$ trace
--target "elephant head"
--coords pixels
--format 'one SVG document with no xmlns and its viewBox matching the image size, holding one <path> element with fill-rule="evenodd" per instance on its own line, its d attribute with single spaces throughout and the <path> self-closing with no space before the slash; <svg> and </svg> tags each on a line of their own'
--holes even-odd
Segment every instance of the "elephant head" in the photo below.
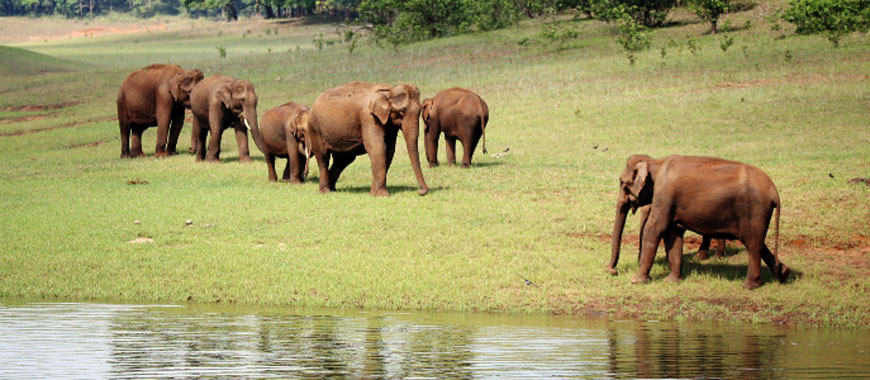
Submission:
<svg viewBox="0 0 870 380">
<path fill-rule="evenodd" d="M 620 187 L 618 192 L 615 218 L 612 235 L 612 257 L 607 269 L 613 275 L 617 274 L 615 267 L 619 258 L 622 236 L 628 211 L 636 212 L 637 208 L 650 204 L 653 196 L 653 178 L 650 167 L 658 162 L 647 155 L 633 155 L 628 160 L 625 168 L 619 177 Z"/>
<path fill-rule="evenodd" d="M 419 159 L 418 145 L 417 140 L 419 136 L 419 121 L 421 109 L 420 92 L 417 86 L 402 84 L 389 88 L 385 86 L 375 91 L 369 103 L 369 110 L 382 125 L 390 125 L 398 127 L 402 130 L 410 160 L 420 188 L 417 193 L 424 196 L 428 191 L 428 187 L 423 177 Z"/>
<path fill-rule="evenodd" d="M 170 79 L 169 86 L 169 91 L 173 99 L 176 104 L 182 104 L 185 108 L 190 108 L 190 94 L 196 84 L 204 78 L 202 71 L 198 69 L 194 69 L 192 70 L 184 70 Z"/>
<path fill-rule="evenodd" d="M 428 98 L 423 101 L 422 106 L 422 111 L 421 115 L 424 122 L 425 128 L 424 132 L 428 134 L 429 126 L 429 121 L 432 115 L 434 110 L 432 108 L 433 102 L 433 98 Z"/>
<path fill-rule="evenodd" d="M 303 111 L 298 113 L 295 118 L 291 122 L 291 127 L 292 133 L 298 142 L 298 153 L 305 155 L 305 164 L 303 174 L 306 177 L 309 169 L 309 159 L 311 155 L 311 144 L 310 139 L 308 136 L 309 132 L 308 123 L 310 113 L 307 108 Z M 288 155 L 293 153 L 288 151 Z"/>
<path fill-rule="evenodd" d="M 256 144 L 261 151 L 266 152 L 265 145 L 259 130 L 257 119 L 257 109 L 258 97 L 251 82 L 240 79 L 234 79 L 217 90 L 215 96 L 222 103 L 223 107 L 227 110 L 250 130 Z"/>
</svg>

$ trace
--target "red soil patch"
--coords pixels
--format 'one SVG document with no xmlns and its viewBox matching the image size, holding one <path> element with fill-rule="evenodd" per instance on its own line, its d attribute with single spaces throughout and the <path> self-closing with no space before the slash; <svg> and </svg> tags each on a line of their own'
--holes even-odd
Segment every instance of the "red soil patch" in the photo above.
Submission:
<svg viewBox="0 0 870 380">
<path fill-rule="evenodd" d="M 11 112 L 31 112 L 36 111 L 55 110 L 69 107 L 74 106 L 80 104 L 80 102 L 68 102 L 64 103 L 50 105 L 36 105 L 24 106 L 12 107 L 0 108 L 0 111 Z"/>
<path fill-rule="evenodd" d="M 134 27 L 130 28 L 102 27 L 91 28 L 74 31 L 66 34 L 64 37 L 88 37 L 109 35 L 122 34 L 129 34 L 159 30 L 165 30 L 167 29 L 166 25 L 161 23 L 153 26 L 138 28 Z"/>
<path fill-rule="evenodd" d="M 0 137 L 20 136 L 54 130 L 58 129 L 78 126 L 88 124 L 99 122 L 103 122 L 108 121 L 117 120 L 117 117 L 105 117 L 84 121 L 80 121 L 67 123 L 50 127 L 27 130 L 23 130 L 5 133 L 0 133 Z"/>
<path fill-rule="evenodd" d="M 45 119 L 54 116 L 49 114 L 44 114 L 42 115 L 37 115 L 20 117 L 14 118 L 0 119 L 0 124 L 6 124 L 31 121 Z"/>
</svg>

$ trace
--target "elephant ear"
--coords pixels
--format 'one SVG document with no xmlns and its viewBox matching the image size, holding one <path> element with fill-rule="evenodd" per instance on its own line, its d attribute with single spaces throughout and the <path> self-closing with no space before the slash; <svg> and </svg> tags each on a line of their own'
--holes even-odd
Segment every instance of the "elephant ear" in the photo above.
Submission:
<svg viewBox="0 0 870 380">
<path fill-rule="evenodd" d="M 425 100 L 422 105 L 422 116 L 423 120 L 427 127 L 428 129 L 428 124 L 431 117 L 434 113 L 434 109 L 432 109 L 433 101 L 434 100 L 430 98 Z"/>
<path fill-rule="evenodd" d="M 403 116 L 407 110 L 410 105 L 411 101 L 412 95 L 406 85 L 398 85 L 390 89 L 390 96 L 391 110 L 396 112 Z"/>
<path fill-rule="evenodd" d="M 182 77 L 181 73 L 174 75 L 170 80 L 169 85 L 169 92 L 173 99 L 173 102 L 177 102 L 180 96 L 182 83 Z"/>
<path fill-rule="evenodd" d="M 245 81 L 236 79 L 232 82 L 231 86 L 232 96 L 237 99 L 245 99 L 247 95 L 248 91 L 248 87 Z"/>
<path fill-rule="evenodd" d="M 388 122 L 391 111 L 391 104 L 387 95 L 389 94 L 389 90 L 383 89 L 385 90 L 376 90 L 370 100 L 368 107 L 373 116 L 384 125 Z"/>
<path fill-rule="evenodd" d="M 303 139 L 306 136 L 308 129 L 309 112 L 307 110 L 301 112 L 297 114 L 292 123 L 293 129 L 293 133 L 294 137 L 299 137 L 300 135 Z"/>
<path fill-rule="evenodd" d="M 226 109 L 231 109 L 232 101 L 231 102 L 232 95 L 229 86 L 222 86 L 215 93 L 216 98 L 223 104 Z"/>
<path fill-rule="evenodd" d="M 635 165 L 633 180 L 630 189 L 632 195 L 636 200 L 640 195 L 640 193 L 646 184 L 649 176 L 648 166 L 647 162 L 642 160 Z"/>
</svg>

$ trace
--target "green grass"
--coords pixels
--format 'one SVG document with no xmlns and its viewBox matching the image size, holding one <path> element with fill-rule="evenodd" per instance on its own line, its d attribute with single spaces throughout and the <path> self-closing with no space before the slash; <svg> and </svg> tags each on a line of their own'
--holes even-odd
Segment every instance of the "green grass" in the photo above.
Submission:
<svg viewBox="0 0 870 380">
<path fill-rule="evenodd" d="M 870 258 L 868 188 L 846 184 L 847 179 L 870 176 L 870 130 L 868 126 L 870 41 L 866 35 L 849 36 L 836 51 L 821 37 L 790 36 L 778 41 L 765 23 L 766 3 L 751 11 L 727 16 L 738 26 L 750 18 L 752 26 L 732 33 L 736 42 L 726 54 L 719 49 L 719 39 L 682 9 L 672 14 L 678 25 L 655 31 L 653 48 L 638 55 L 638 63 L 630 66 L 607 24 L 580 20 L 581 39 L 561 54 L 518 43 L 540 31 L 535 20 L 503 31 L 460 36 L 385 50 L 366 42 L 349 55 L 345 44 L 315 49 L 310 40 L 320 32 L 333 33 L 330 25 L 296 26 L 259 21 L 229 24 L 201 22 L 160 32 L 37 42 L 15 45 L 71 64 L 75 71 L 34 74 L 22 65 L 13 66 L 0 83 L 0 108 L 74 103 L 48 112 L 49 118 L 0 124 L 0 291 L 0 296 L 174 302 L 200 302 L 493 312 L 599 313 L 640 318 L 794 323 L 859 328 L 870 326 Z M 170 62 L 251 80 L 259 95 L 260 113 L 291 100 L 310 105 L 321 91 L 351 80 L 416 83 L 424 98 L 452 85 L 470 88 L 487 100 L 491 115 L 486 141 L 491 153 L 511 149 L 502 159 L 477 152 L 471 170 L 445 167 L 423 170 L 432 192 L 421 198 L 402 143 L 388 176 L 391 198 L 370 198 L 371 173 L 367 157 L 361 157 L 345 171 L 334 194 L 318 195 L 316 171 L 305 185 L 269 184 L 262 154 L 254 149 L 254 164 L 238 165 L 234 138 L 224 135 L 222 165 L 197 163 L 186 153 L 166 159 L 121 160 L 114 101 L 119 84 L 130 71 L 154 62 Z M 631 286 L 636 245 L 625 243 L 619 277 L 607 276 L 617 177 L 628 156 L 634 153 L 712 155 L 759 165 L 774 179 L 783 201 L 780 255 L 799 274 L 791 284 L 779 285 L 764 271 L 765 287 L 745 292 L 746 255 L 737 244 L 732 258 L 703 262 L 688 259 L 683 284 L 668 284 L 661 251 L 649 285 Z M 154 154 L 155 128 L 143 137 L 146 154 Z M 693 55 L 684 46 L 690 36 L 702 49 Z M 182 133 L 178 150 L 187 150 L 190 125 Z M 626 235 L 636 234 L 635 217 L 627 224 Z M 153 243 L 128 243 L 139 237 L 153 238 Z M 215 46 L 227 48 L 227 58 L 221 59 Z"/>
</svg>

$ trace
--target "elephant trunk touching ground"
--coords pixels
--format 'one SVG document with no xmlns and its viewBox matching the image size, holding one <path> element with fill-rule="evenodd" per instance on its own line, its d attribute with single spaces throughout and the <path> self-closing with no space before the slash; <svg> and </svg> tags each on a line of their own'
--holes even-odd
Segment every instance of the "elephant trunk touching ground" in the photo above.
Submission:
<svg viewBox="0 0 870 380">
<path fill-rule="evenodd" d="M 420 161 L 418 148 L 419 122 L 420 107 L 416 106 L 412 106 L 406 111 L 410 117 L 406 116 L 403 120 L 401 127 L 406 144 L 411 164 L 419 185 L 418 194 L 422 196 L 427 194 L 429 189 L 423 176 Z"/>
</svg>

